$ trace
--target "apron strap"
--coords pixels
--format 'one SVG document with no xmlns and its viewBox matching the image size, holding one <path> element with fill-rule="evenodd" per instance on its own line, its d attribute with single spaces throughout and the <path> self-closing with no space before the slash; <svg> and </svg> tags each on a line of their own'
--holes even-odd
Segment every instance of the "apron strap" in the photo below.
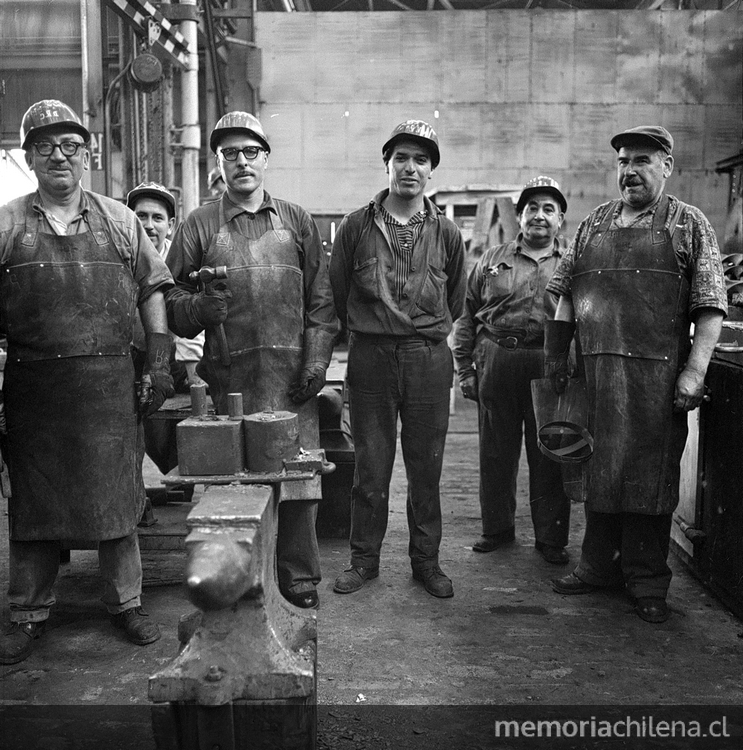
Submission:
<svg viewBox="0 0 743 750">
<path fill-rule="evenodd" d="M 97 210 L 89 205 L 84 220 L 86 221 L 95 241 L 98 246 L 103 246 L 109 244 L 109 239 L 107 234 L 104 229 L 102 218 Z"/>
<path fill-rule="evenodd" d="M 29 194 L 26 203 L 25 230 L 21 240 L 21 244 L 26 247 L 33 247 L 36 242 L 36 238 L 38 234 L 40 219 L 40 215 L 33 207 L 33 194 Z"/>
<path fill-rule="evenodd" d="M 598 248 L 606 236 L 611 225 L 616 208 L 619 201 L 612 201 L 607 207 L 605 214 L 601 219 L 596 229 L 592 231 L 588 246 L 594 249 Z"/>
<path fill-rule="evenodd" d="M 652 234 L 652 245 L 658 245 L 666 243 L 666 227 L 668 215 L 668 210 L 670 202 L 668 197 L 665 193 L 662 197 L 653 217 Z"/>
</svg>

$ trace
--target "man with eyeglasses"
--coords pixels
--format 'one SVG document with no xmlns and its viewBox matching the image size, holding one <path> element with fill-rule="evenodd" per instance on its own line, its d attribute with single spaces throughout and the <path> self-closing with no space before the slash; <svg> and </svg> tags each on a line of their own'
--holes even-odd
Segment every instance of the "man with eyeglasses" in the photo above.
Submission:
<svg viewBox="0 0 743 750">
<path fill-rule="evenodd" d="M 220 199 L 195 209 L 176 232 L 167 262 L 177 284 L 166 297 L 170 328 L 179 335 L 191 337 L 206 329 L 205 353 L 196 370 L 208 384 L 217 413 L 227 413 L 227 393 L 242 392 L 245 414 L 268 410 L 293 412 L 298 415 L 301 447 L 308 450 L 319 446 L 317 393 L 323 388 L 338 325 L 333 305 L 326 258 L 318 229 L 308 212 L 294 203 L 272 198 L 263 186 L 271 148 L 259 120 L 250 113 L 235 111 L 222 116 L 212 131 L 209 142 L 227 188 Z M 294 495 L 306 501 L 280 503 L 277 548 L 277 565 L 280 591 L 291 603 L 307 609 L 319 606 L 316 588 L 321 576 L 315 525 L 318 504 L 305 499 L 321 498 L 320 478 L 285 484 L 281 492 L 284 500 Z M 222 290 L 206 295 L 188 276 L 204 266 L 227 266 L 227 276 Z M 227 341 L 229 364 L 221 354 L 216 328 L 221 325 Z"/>
<path fill-rule="evenodd" d="M 89 163 L 89 133 L 71 107 L 57 100 L 43 100 L 32 105 L 23 117 L 20 134 L 27 164 L 37 178 L 38 190 L 0 207 L 0 297 L 3 311 L 0 330 L 9 341 L 2 394 L 0 428 L 3 456 L 9 468 L 12 496 L 8 500 L 10 534 L 8 595 L 11 622 L 0 640 L 0 664 L 14 664 L 28 657 L 50 614 L 62 542 L 84 541 L 97 543 L 104 602 L 114 625 L 139 646 L 157 641 L 161 633 L 141 607 L 142 571 L 136 528 L 146 501 L 140 466 L 143 453 L 141 419 L 157 410 L 173 391 L 167 354 L 170 347 L 163 293 L 172 283 L 171 275 L 134 214 L 121 203 L 83 189 L 80 180 Z M 137 393 L 131 356 L 132 320 L 138 308 L 147 337 L 147 360 Z"/>
</svg>

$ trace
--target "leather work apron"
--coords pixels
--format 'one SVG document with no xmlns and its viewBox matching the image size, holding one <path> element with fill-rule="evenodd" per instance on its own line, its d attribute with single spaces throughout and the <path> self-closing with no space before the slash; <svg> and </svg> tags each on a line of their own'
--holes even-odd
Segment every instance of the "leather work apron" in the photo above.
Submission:
<svg viewBox="0 0 743 750">
<path fill-rule="evenodd" d="M 137 285 L 105 233 L 100 215 L 92 208 L 88 213 L 90 232 L 63 237 L 39 232 L 40 217 L 28 199 L 25 232 L 18 238 L 5 265 L 0 270 L 0 298 L 2 306 L 2 326 L 9 340 L 4 386 L 8 432 L 6 444 L 12 491 L 9 503 L 10 531 L 12 540 L 106 540 L 131 535 L 143 512 L 145 497 L 141 473 L 142 442 L 137 420 L 133 367 L 130 353 L 131 325 L 138 298 Z"/>
<path fill-rule="evenodd" d="M 293 234 L 272 211 L 267 212 L 273 229 L 252 241 L 240 233 L 231 231 L 220 203 L 220 230 L 212 238 L 203 263 L 212 267 L 227 266 L 226 286 L 232 293 L 224 326 L 231 360 L 230 366 L 220 364 L 218 343 L 212 331 L 206 331 L 204 356 L 197 370 L 208 384 L 217 413 L 227 414 L 227 394 L 240 392 L 243 396 L 243 412 L 247 414 L 268 410 L 293 412 L 299 415 L 300 443 L 302 448 L 316 448 L 320 445 L 316 398 L 298 407 L 290 398 L 287 391 L 298 377 L 303 362 L 304 318 L 304 292 L 302 266 Z"/>
<path fill-rule="evenodd" d="M 668 231 L 665 227 L 669 202 L 665 195 L 654 216 L 652 229 L 610 229 L 616 201 L 609 208 L 600 226 L 591 233 L 584 251 L 576 258 L 572 280 L 573 301 L 586 375 L 589 399 L 589 430 L 594 436 L 594 454 L 582 467 L 582 497 L 590 510 L 607 513 L 629 512 L 655 515 L 671 513 L 678 503 L 680 463 L 687 435 L 687 413 L 673 411 L 675 383 L 690 351 L 688 306 L 690 285 L 680 271 L 671 237 L 683 204 L 679 206 Z"/>
</svg>

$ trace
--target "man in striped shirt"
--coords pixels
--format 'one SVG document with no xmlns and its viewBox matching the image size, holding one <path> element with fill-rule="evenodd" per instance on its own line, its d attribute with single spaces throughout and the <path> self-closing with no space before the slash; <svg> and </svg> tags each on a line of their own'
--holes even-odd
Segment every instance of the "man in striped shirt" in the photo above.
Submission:
<svg viewBox="0 0 743 750">
<path fill-rule="evenodd" d="M 408 481 L 407 511 L 410 534 L 409 551 L 413 575 L 431 595 L 444 598 L 453 596 L 452 582 L 440 569 L 438 557 L 442 526 L 439 487 L 449 412 L 449 393 L 453 377 L 452 355 L 446 340 L 454 321 L 461 313 L 465 296 L 464 245 L 460 230 L 423 194 L 440 157 L 437 134 L 426 122 L 411 119 L 397 126 L 381 150 L 390 185 L 367 205 L 344 217 L 333 244 L 330 272 L 336 310 L 349 331 L 348 382 L 351 424 L 356 456 L 356 473 L 352 492 L 351 567 L 338 577 L 333 590 L 350 594 L 378 575 L 380 551 L 387 526 L 389 487 L 395 456 L 398 415 L 401 422 L 401 443 Z"/>
</svg>

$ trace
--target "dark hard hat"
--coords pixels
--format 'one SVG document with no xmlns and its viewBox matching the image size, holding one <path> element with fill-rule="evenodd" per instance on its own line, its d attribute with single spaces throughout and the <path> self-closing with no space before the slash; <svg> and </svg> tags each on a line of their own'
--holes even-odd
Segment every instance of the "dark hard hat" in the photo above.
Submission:
<svg viewBox="0 0 743 750">
<path fill-rule="evenodd" d="M 433 128 L 427 123 L 421 120 L 408 120 L 396 126 L 382 148 L 382 154 L 385 161 L 388 161 L 392 151 L 396 143 L 401 140 L 412 140 L 418 142 L 429 150 L 433 169 L 438 166 L 440 159 L 439 143 L 437 135 Z"/>
<path fill-rule="evenodd" d="M 168 189 L 156 182 L 143 182 L 128 193 L 126 201 L 126 206 L 133 210 L 137 200 L 142 197 L 149 197 L 162 202 L 167 206 L 170 218 L 174 218 L 176 213 L 176 201 L 174 196 Z"/>
<path fill-rule="evenodd" d="M 655 125 L 642 125 L 626 130 L 614 136 L 611 140 L 611 146 L 618 152 L 623 146 L 634 143 L 640 143 L 662 149 L 668 154 L 672 153 L 674 143 L 673 138 L 669 132 L 663 127 Z"/>
<path fill-rule="evenodd" d="M 86 144 L 90 141 L 90 133 L 83 125 L 78 115 L 69 106 L 58 100 L 48 99 L 37 102 L 29 107 L 22 119 L 20 134 L 21 148 L 26 149 L 32 140 L 38 135 L 50 129 L 65 126 L 70 130 L 79 133 L 83 138 Z"/>
<path fill-rule="evenodd" d="M 209 141 L 211 150 L 216 154 L 220 142 L 223 137 L 235 133 L 247 133 L 255 137 L 262 145 L 269 154 L 271 149 L 265 133 L 259 120 L 253 115 L 249 113 L 240 111 L 234 111 L 226 114 L 217 122 L 211 133 Z"/>
<path fill-rule="evenodd" d="M 538 176 L 528 181 L 524 187 L 519 197 L 517 204 L 517 213 L 520 214 L 527 202 L 530 195 L 537 193 L 548 193 L 553 195 L 559 203 L 563 213 L 567 212 L 567 201 L 560 189 L 559 183 L 555 180 L 549 177 L 543 176 Z"/>
</svg>

